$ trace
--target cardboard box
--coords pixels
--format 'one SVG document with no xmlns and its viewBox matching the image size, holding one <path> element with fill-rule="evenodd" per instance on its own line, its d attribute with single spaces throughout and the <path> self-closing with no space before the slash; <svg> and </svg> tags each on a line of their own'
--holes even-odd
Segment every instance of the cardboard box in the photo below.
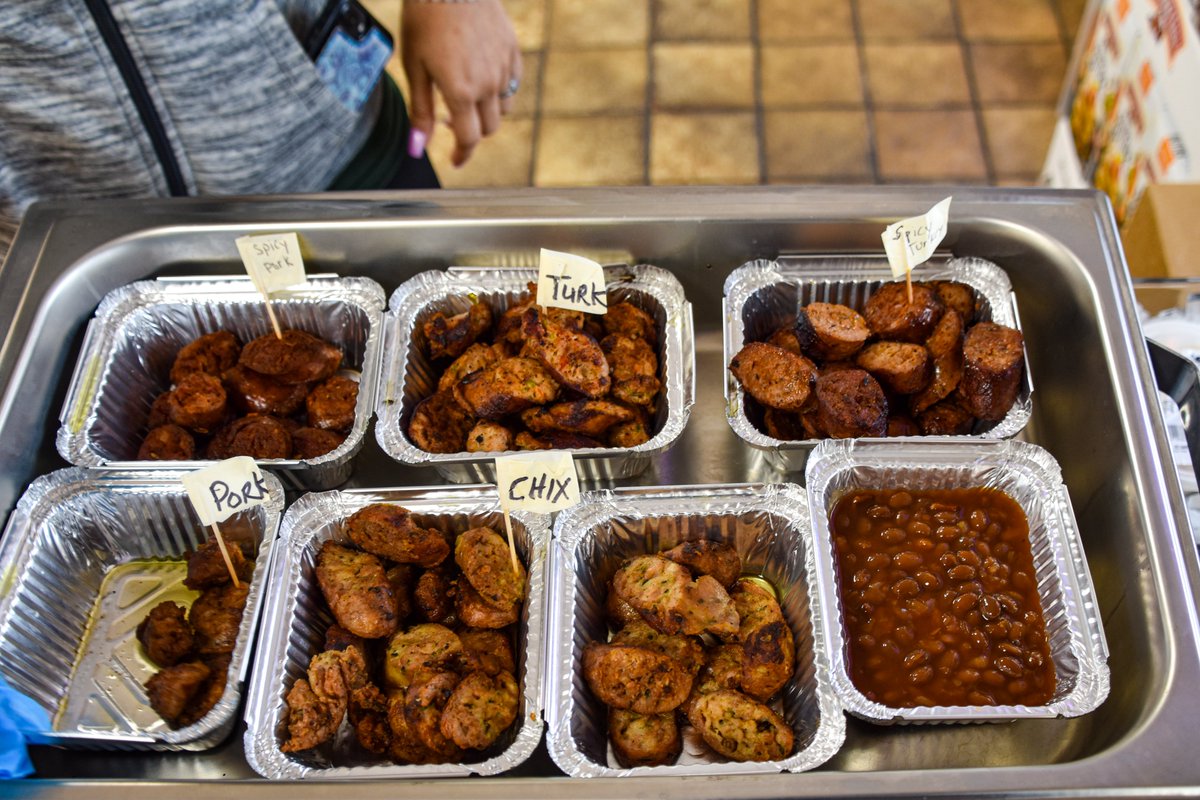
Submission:
<svg viewBox="0 0 1200 800">
<path fill-rule="evenodd" d="M 1137 285 L 1137 278 L 1163 279 L 1180 278 L 1200 278 L 1200 183 L 1164 183 L 1149 186 L 1131 216 L 1122 228 L 1121 237 L 1130 272 L 1134 279 L 1138 301 L 1152 314 L 1170 307 L 1183 306 L 1190 294 L 1200 294 L 1200 280 L 1192 287 L 1176 285 L 1158 288 Z"/>
</svg>

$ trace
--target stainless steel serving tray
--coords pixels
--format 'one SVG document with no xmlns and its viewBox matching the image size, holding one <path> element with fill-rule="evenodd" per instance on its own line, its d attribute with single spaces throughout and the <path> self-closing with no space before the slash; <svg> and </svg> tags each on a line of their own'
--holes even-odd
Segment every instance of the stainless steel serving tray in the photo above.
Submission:
<svg viewBox="0 0 1200 800">
<path fill-rule="evenodd" d="M 734 268 L 751 260 L 790 254 L 876 254 L 884 225 L 922 212 L 953 191 L 954 211 L 944 248 L 955 255 L 984 257 L 1006 271 L 1018 300 L 1037 392 L 1022 438 L 1046 448 L 1061 465 L 1093 577 L 1097 609 L 1111 644 L 1112 691 L 1100 709 L 1075 719 L 1027 720 L 1001 725 L 886 728 L 847 718 L 845 743 L 831 760 L 803 774 L 722 777 L 566 779 L 541 747 L 518 768 L 500 777 L 355 783 L 354 795 L 368 797 L 689 797 L 1055 796 L 1062 798 L 1196 794 L 1200 776 L 1193 735 L 1200 712 L 1200 642 L 1194 592 L 1200 573 L 1169 451 L 1117 235 L 1106 203 L 1094 193 L 960 187 L 786 187 L 782 186 L 408 193 L 50 205 L 33 207 L 0 274 L 0 320 L 6 333 L 0 349 L 0 507 L 10 508 L 32 478 L 62 466 L 54 449 L 55 420 L 86 324 L 101 298 L 114 288 L 150 277 L 227 274 L 236 268 L 227 243 L 243 233 L 297 230 L 304 239 L 310 269 L 373 278 L 389 293 L 416 273 L 466 262 L 466 254 L 495 253 L 493 263 L 531 264 L 539 246 L 566 251 L 622 250 L 676 274 L 696 315 L 697 400 L 683 435 L 638 478 L 618 483 L 639 486 L 780 481 L 782 477 L 733 433 L 725 418 L 720 309 L 723 280 Z M 245 761 L 240 734 L 205 754 L 94 754 L 34 748 L 38 778 L 5 786 L 6 792 L 73 797 L 317 797 L 333 792 L 326 783 L 260 781 Z M 368 438 L 347 488 L 440 484 L 435 470 L 397 465 Z"/>
</svg>

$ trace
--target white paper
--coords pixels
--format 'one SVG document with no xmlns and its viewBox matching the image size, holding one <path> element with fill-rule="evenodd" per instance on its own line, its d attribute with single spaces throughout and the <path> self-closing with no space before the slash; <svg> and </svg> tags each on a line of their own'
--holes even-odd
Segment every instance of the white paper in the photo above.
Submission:
<svg viewBox="0 0 1200 800">
<path fill-rule="evenodd" d="M 881 236 L 894 278 L 902 278 L 915 267 L 929 260 L 947 233 L 949 209 L 952 198 L 948 197 L 938 203 L 926 214 L 902 220 L 888 226 Z"/>
<path fill-rule="evenodd" d="M 556 307 L 598 314 L 604 314 L 607 308 L 606 283 L 602 266 L 596 262 L 581 256 L 544 249 L 540 253 L 536 301 L 540 306 Z"/>
<path fill-rule="evenodd" d="M 520 510 L 546 514 L 561 510 L 577 504 L 580 498 L 579 484 L 572 455 L 562 451 L 533 451 L 495 458 L 498 491 L 502 508 L 507 511 Z"/>
<path fill-rule="evenodd" d="M 239 456 L 218 462 L 212 466 L 192 472 L 181 479 L 192 503 L 205 526 L 221 522 L 233 514 L 263 504 L 268 498 L 268 492 L 263 481 L 263 476 L 252 457 Z"/>
<path fill-rule="evenodd" d="M 306 275 L 297 234 L 293 233 L 246 236 L 238 237 L 235 242 L 246 269 L 259 292 L 267 295 L 273 291 L 305 283 Z"/>
</svg>

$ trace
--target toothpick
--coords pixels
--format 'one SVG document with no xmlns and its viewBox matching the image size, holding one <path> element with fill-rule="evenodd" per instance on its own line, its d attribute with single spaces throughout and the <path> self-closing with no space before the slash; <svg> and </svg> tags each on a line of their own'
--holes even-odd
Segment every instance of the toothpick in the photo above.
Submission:
<svg viewBox="0 0 1200 800">
<path fill-rule="evenodd" d="M 913 302 L 913 291 L 911 277 L 911 270 L 906 270 L 905 274 L 906 276 L 907 296 L 908 302 L 911 306 Z"/>
<path fill-rule="evenodd" d="M 269 318 L 273 327 L 276 338 L 283 339 L 281 328 L 268 295 L 264 292 L 263 296 Z"/>
<path fill-rule="evenodd" d="M 240 588 L 240 583 L 236 573 L 220 530 L 215 522 L 210 525 L 216 539 L 219 548 L 233 582 L 235 588 Z"/>
<path fill-rule="evenodd" d="M 508 511 L 504 509 L 503 513 L 510 555 L 514 574 L 519 574 L 520 570 L 515 545 L 510 515 Z"/>
</svg>

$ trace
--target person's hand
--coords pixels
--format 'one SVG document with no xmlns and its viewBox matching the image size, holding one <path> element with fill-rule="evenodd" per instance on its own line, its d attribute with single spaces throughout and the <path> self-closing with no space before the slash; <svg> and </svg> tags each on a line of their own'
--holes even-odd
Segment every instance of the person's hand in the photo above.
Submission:
<svg viewBox="0 0 1200 800">
<path fill-rule="evenodd" d="M 456 167 L 464 164 L 482 137 L 492 134 L 499 128 L 502 114 L 509 112 L 513 94 L 522 74 L 521 54 L 513 27 L 499 0 L 478 0 L 474 2 L 423 2 L 419 0 L 405 0 L 402 19 L 402 58 L 411 93 L 409 154 L 418 157 L 433 132 L 435 119 L 433 87 L 437 87 L 450 111 L 450 125 L 457 141 L 451 160 Z"/>
</svg>

